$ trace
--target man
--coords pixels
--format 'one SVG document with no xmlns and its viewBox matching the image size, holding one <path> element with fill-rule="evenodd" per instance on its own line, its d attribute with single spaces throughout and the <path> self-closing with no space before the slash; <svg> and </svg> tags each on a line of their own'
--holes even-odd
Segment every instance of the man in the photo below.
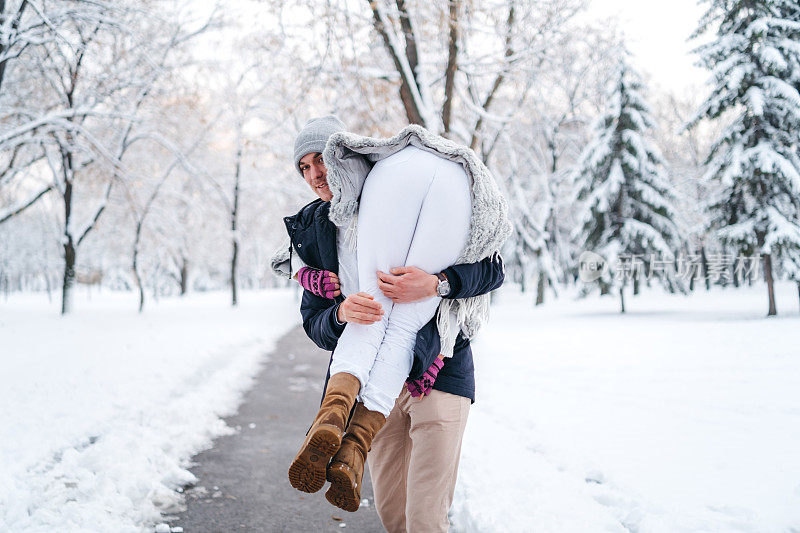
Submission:
<svg viewBox="0 0 800 533">
<path fill-rule="evenodd" d="M 407 388 L 403 390 L 383 428 L 374 438 L 368 460 L 374 488 L 376 508 L 385 528 L 391 532 L 448 531 L 447 513 L 452 502 L 463 434 L 470 405 L 474 398 L 474 372 L 469 341 L 459 334 L 452 357 L 439 361 L 440 340 L 435 317 L 418 332 L 409 387 L 426 372 L 429 380 L 421 388 L 433 381 L 432 389 L 428 394 L 414 397 Z M 308 266 L 337 273 L 342 294 L 333 299 L 322 298 L 305 289 L 301 304 L 304 330 L 320 348 L 333 351 L 347 323 L 371 324 L 381 319 L 382 307 L 367 293 L 353 291 L 358 287 L 356 258 L 342 235 L 328 218 L 332 194 L 327 179 L 327 169 L 321 155 L 329 136 L 346 128 L 335 116 L 310 120 L 296 138 L 294 162 L 309 186 L 319 198 L 285 221 L 292 245 L 291 250 Z M 476 263 L 452 266 L 439 273 L 427 273 L 413 266 L 393 268 L 389 273 L 377 272 L 379 289 L 395 303 L 406 303 L 438 295 L 444 298 L 464 298 L 484 294 L 500 286 L 504 278 L 503 261 L 496 255 Z"/>
</svg>

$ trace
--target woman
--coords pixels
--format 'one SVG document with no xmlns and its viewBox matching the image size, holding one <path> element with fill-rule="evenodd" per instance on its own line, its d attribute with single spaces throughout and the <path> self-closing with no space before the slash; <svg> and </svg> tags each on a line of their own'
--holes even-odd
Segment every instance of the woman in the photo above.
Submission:
<svg viewBox="0 0 800 533">
<path fill-rule="evenodd" d="M 335 454 L 326 473 L 333 485 L 326 495 L 332 503 L 347 510 L 357 509 L 364 459 L 375 434 L 381 428 L 410 371 L 415 334 L 439 310 L 438 320 L 444 355 L 450 353 L 459 328 L 473 334 L 488 304 L 483 297 L 443 306 L 437 296 L 409 304 L 393 304 L 379 289 L 375 272 L 399 265 L 413 265 L 434 273 L 459 260 L 477 261 L 497 250 L 510 229 L 505 214 L 505 204 L 485 168 L 470 151 L 416 127 L 409 127 L 392 139 L 371 139 L 343 133 L 332 136 L 324 155 L 331 192 L 331 220 L 339 226 L 339 235 L 357 232 L 357 268 L 359 288 L 381 304 L 384 314 L 372 325 L 351 324 L 343 332 L 334 352 L 327 389 L 319 412 L 298 455 L 289 470 L 290 481 L 297 489 L 313 493 L 324 485 L 327 461 Z M 302 175 L 309 145 L 300 142 L 294 156 Z M 358 397 L 352 419 L 343 440 L 348 413 Z"/>
</svg>

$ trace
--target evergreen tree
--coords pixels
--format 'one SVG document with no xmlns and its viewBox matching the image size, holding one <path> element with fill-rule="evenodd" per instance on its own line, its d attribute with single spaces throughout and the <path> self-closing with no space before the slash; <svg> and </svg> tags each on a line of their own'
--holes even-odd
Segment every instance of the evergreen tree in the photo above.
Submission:
<svg viewBox="0 0 800 533">
<path fill-rule="evenodd" d="M 670 291 L 678 288 L 672 263 L 679 240 L 675 223 L 674 196 L 667 180 L 662 157 L 646 136 L 654 125 L 650 110 L 642 96 L 643 86 L 641 78 L 629 65 L 627 53 L 623 52 L 618 69 L 608 86 L 606 111 L 595 124 L 593 140 L 584 151 L 573 174 L 578 200 L 582 202 L 579 224 L 573 236 L 583 249 L 600 254 L 609 266 L 598 280 L 603 295 L 618 287 L 622 312 L 625 311 L 624 288 L 631 279 L 636 293 L 641 276 L 655 274 Z"/>
<path fill-rule="evenodd" d="M 797 265 L 800 251 L 800 157 L 798 153 L 800 122 L 800 6 L 796 0 L 706 0 L 709 5 L 694 37 L 715 27 L 717 36 L 714 41 L 697 49 L 703 65 L 712 71 L 714 88 L 691 121 L 689 128 L 700 120 L 732 116 L 733 120 L 712 147 L 707 159 L 707 179 L 719 180 L 721 191 L 709 204 L 710 225 L 724 243 L 733 247 L 741 254 L 761 254 L 769 299 L 768 316 L 777 314 L 773 286 L 773 259 L 781 261 L 784 272 L 793 277 L 792 265 Z"/>
</svg>

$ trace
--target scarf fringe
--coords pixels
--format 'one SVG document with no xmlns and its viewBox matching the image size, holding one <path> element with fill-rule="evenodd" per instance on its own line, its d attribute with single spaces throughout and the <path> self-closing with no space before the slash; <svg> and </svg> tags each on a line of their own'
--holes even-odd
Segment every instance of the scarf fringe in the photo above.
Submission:
<svg viewBox="0 0 800 533">
<path fill-rule="evenodd" d="M 437 326 L 441 339 L 441 346 L 440 350 L 444 357 L 452 357 L 456 340 L 459 332 L 463 334 L 469 340 L 473 339 L 482 325 L 488 320 L 490 299 L 489 294 L 469 298 L 452 300 L 444 299 L 440 302 L 437 312 Z"/>
<path fill-rule="evenodd" d="M 345 238 L 345 243 L 348 247 L 351 252 L 356 253 L 357 249 L 357 234 L 358 216 L 358 212 L 356 211 L 353 216 L 351 221 L 346 230 L 344 238 Z"/>
</svg>

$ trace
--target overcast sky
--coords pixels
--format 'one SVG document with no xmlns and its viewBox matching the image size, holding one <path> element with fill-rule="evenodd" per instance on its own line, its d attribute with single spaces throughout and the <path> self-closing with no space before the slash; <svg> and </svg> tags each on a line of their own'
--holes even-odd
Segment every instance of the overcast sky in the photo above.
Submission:
<svg viewBox="0 0 800 533">
<path fill-rule="evenodd" d="M 652 78 L 653 82 L 665 88 L 681 92 L 693 86 L 701 86 L 707 78 L 707 71 L 694 66 L 697 56 L 689 52 L 699 43 L 686 41 L 696 28 L 699 18 L 705 10 L 705 5 L 698 6 L 697 0 L 592 0 L 588 16 L 600 18 L 614 17 L 618 22 L 628 44 L 643 72 L 647 72 Z"/>
</svg>

